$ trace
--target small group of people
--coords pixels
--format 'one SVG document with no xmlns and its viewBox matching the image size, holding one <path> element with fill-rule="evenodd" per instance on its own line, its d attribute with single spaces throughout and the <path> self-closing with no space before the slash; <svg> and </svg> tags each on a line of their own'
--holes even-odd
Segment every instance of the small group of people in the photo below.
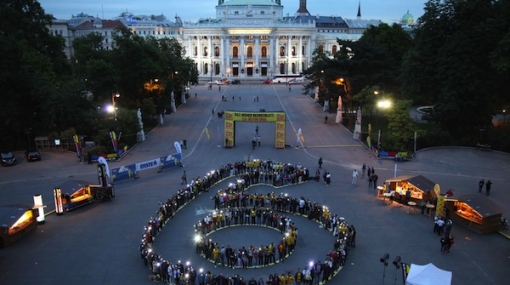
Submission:
<svg viewBox="0 0 510 285">
<path fill-rule="evenodd" d="M 480 192 L 481 194 L 485 184 L 485 192 L 486 196 L 490 196 L 490 194 L 492 182 L 489 180 L 486 181 L 482 178 L 479 182 L 479 194 Z"/>
<path fill-rule="evenodd" d="M 433 232 L 439 234 L 437 235 L 441 236 L 440 240 L 441 248 L 440 248 L 442 253 L 449 253 L 452 245 L 454 244 L 454 240 L 451 231 L 453 224 L 452 220 L 448 219 L 446 220 L 442 217 L 438 217 L 437 215 L 434 219 L 434 227 Z"/>
<path fill-rule="evenodd" d="M 254 150 L 257 145 L 260 147 L 261 145 L 260 139 L 260 135 L 256 135 L 253 137 L 252 144 L 252 149 Z M 258 131 L 257 132 L 258 134 Z"/>
</svg>

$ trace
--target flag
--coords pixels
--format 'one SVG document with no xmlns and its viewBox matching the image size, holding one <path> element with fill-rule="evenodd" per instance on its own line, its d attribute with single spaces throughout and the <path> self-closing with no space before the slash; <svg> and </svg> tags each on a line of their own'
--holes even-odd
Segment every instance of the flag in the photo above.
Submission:
<svg viewBox="0 0 510 285">
<path fill-rule="evenodd" d="M 80 159 L 82 155 L 81 150 L 81 145 L 79 139 L 79 138 L 76 134 L 73 136 L 73 140 L 74 140 L 77 153 L 77 155 Z"/>
<path fill-rule="evenodd" d="M 210 134 L 208 128 L 205 128 L 205 133 L 208 139 L 209 141 L 210 139 Z"/>
<path fill-rule="evenodd" d="M 110 136 L 114 152 L 117 153 L 118 151 L 118 143 L 116 133 L 113 131 L 111 131 L 110 134 Z"/>
</svg>

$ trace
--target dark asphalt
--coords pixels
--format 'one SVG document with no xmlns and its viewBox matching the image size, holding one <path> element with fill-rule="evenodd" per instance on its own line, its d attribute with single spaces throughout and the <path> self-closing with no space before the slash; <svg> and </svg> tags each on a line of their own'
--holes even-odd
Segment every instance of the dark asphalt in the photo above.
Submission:
<svg viewBox="0 0 510 285">
<path fill-rule="evenodd" d="M 433 263 L 440 268 L 453 272 L 453 284 L 507 284 L 510 242 L 500 234 L 481 235 L 455 224 L 452 231 L 456 243 L 449 254 L 441 254 L 439 246 L 439 237 L 432 232 L 433 220 L 416 212 L 408 215 L 406 207 L 394 205 L 389 206 L 377 198 L 365 179 L 359 179 L 357 186 L 351 185 L 351 173 L 364 163 L 375 168 L 381 182 L 393 176 L 397 164 L 397 175 L 420 174 L 441 185 L 442 193 L 451 188 L 455 194 L 476 193 L 479 178 L 491 179 L 494 183 L 489 199 L 504 208 L 504 216 L 510 217 L 508 184 L 510 163 L 509 154 L 495 152 L 480 152 L 473 148 L 433 148 L 419 151 L 416 161 L 400 163 L 375 159 L 343 126 L 334 123 L 334 114 L 329 114 L 328 124 L 324 124 L 324 114 L 311 98 L 301 94 L 296 86 L 291 93 L 285 86 L 269 85 L 239 85 L 207 90 L 205 86 L 195 87 L 190 94 L 198 93 L 198 99 L 192 98 L 175 113 L 165 116 L 165 123 L 148 133 L 146 141 L 135 146 L 122 161 L 110 163 L 111 168 L 175 152 L 173 141 L 187 139 L 188 149 L 183 151 L 185 167 L 188 177 L 201 176 L 220 165 L 245 159 L 256 159 L 300 163 L 315 173 L 318 157 L 324 157 L 323 167 L 332 173 L 332 185 L 328 187 L 321 183 L 312 182 L 275 190 L 298 196 L 302 195 L 327 206 L 334 212 L 356 226 L 357 232 L 357 248 L 351 251 L 346 265 L 330 284 L 382 284 L 383 269 L 379 259 L 384 253 L 390 253 L 390 261 L 398 254 L 404 262 L 422 264 Z M 116 199 L 110 202 L 97 202 L 61 216 L 48 215 L 44 225 L 12 245 L 0 250 L 0 284 L 149 284 L 149 270 L 143 265 L 138 249 L 143 227 L 158 208 L 158 203 L 173 195 L 179 187 L 182 168 L 157 174 L 155 169 L 141 172 L 140 179 L 116 184 Z M 313 222 L 301 217 L 295 217 L 299 230 L 298 248 L 284 263 L 265 268 L 239 270 L 216 268 L 195 254 L 192 238 L 193 225 L 213 204 L 206 192 L 190 203 L 169 222 L 154 244 L 155 250 L 171 261 L 187 261 L 215 272 L 238 273 L 248 277 L 259 277 L 303 267 L 311 260 L 323 259 L 325 254 L 332 246 L 333 236 Z M 74 153 L 54 151 L 42 151 L 43 161 L 30 163 L 21 160 L 18 166 L 0 168 L 0 204 L 31 203 L 33 194 L 41 194 L 49 209 L 53 209 L 52 188 L 69 179 L 96 181 L 95 165 L 79 164 Z M 263 145 L 252 151 L 250 142 L 254 134 L 255 124 L 243 123 L 236 125 L 238 147 L 231 149 L 217 147 L 222 142 L 223 120 L 211 115 L 211 108 L 219 110 L 257 111 L 261 109 L 287 112 L 287 144 L 296 145 L 296 130 L 302 128 L 306 148 L 278 150 L 273 148 L 274 128 L 268 124 L 258 124 Z M 232 240 L 253 240 L 253 232 L 238 228 L 228 229 Z M 385 284 L 395 283 L 395 268 L 390 264 L 386 270 Z M 270 191 L 266 185 L 249 189 L 256 192 Z M 261 243 L 266 242 L 266 231 L 260 231 Z M 222 93 L 230 99 L 221 103 Z M 259 96 L 259 102 L 253 102 L 253 96 Z M 204 134 L 207 126 L 211 139 Z M 397 274 L 397 282 L 403 282 Z"/>
</svg>

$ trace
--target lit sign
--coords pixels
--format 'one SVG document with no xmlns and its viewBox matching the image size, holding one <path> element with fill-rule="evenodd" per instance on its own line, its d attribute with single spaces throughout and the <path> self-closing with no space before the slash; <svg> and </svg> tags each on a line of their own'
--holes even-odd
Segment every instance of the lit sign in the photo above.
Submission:
<svg viewBox="0 0 510 285">
<path fill-rule="evenodd" d="M 228 30 L 228 33 L 233 35 L 252 34 L 269 34 L 271 33 L 271 29 L 232 29 Z"/>
</svg>

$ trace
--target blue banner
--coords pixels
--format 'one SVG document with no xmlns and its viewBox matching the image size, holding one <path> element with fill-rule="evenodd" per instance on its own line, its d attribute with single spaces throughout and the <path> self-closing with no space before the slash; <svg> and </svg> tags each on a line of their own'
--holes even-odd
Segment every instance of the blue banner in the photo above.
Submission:
<svg viewBox="0 0 510 285">
<path fill-rule="evenodd" d="M 160 158 L 160 166 L 159 170 L 161 171 L 172 168 L 176 167 L 180 167 L 182 166 L 181 159 L 182 155 L 181 153 L 178 153 L 174 154 L 163 157 Z"/>
<path fill-rule="evenodd" d="M 138 175 L 136 169 L 136 164 L 130 164 L 132 165 L 127 165 L 116 168 L 111 169 L 111 179 L 112 183 L 123 181 L 129 179 L 134 179 L 138 178 Z"/>
</svg>

